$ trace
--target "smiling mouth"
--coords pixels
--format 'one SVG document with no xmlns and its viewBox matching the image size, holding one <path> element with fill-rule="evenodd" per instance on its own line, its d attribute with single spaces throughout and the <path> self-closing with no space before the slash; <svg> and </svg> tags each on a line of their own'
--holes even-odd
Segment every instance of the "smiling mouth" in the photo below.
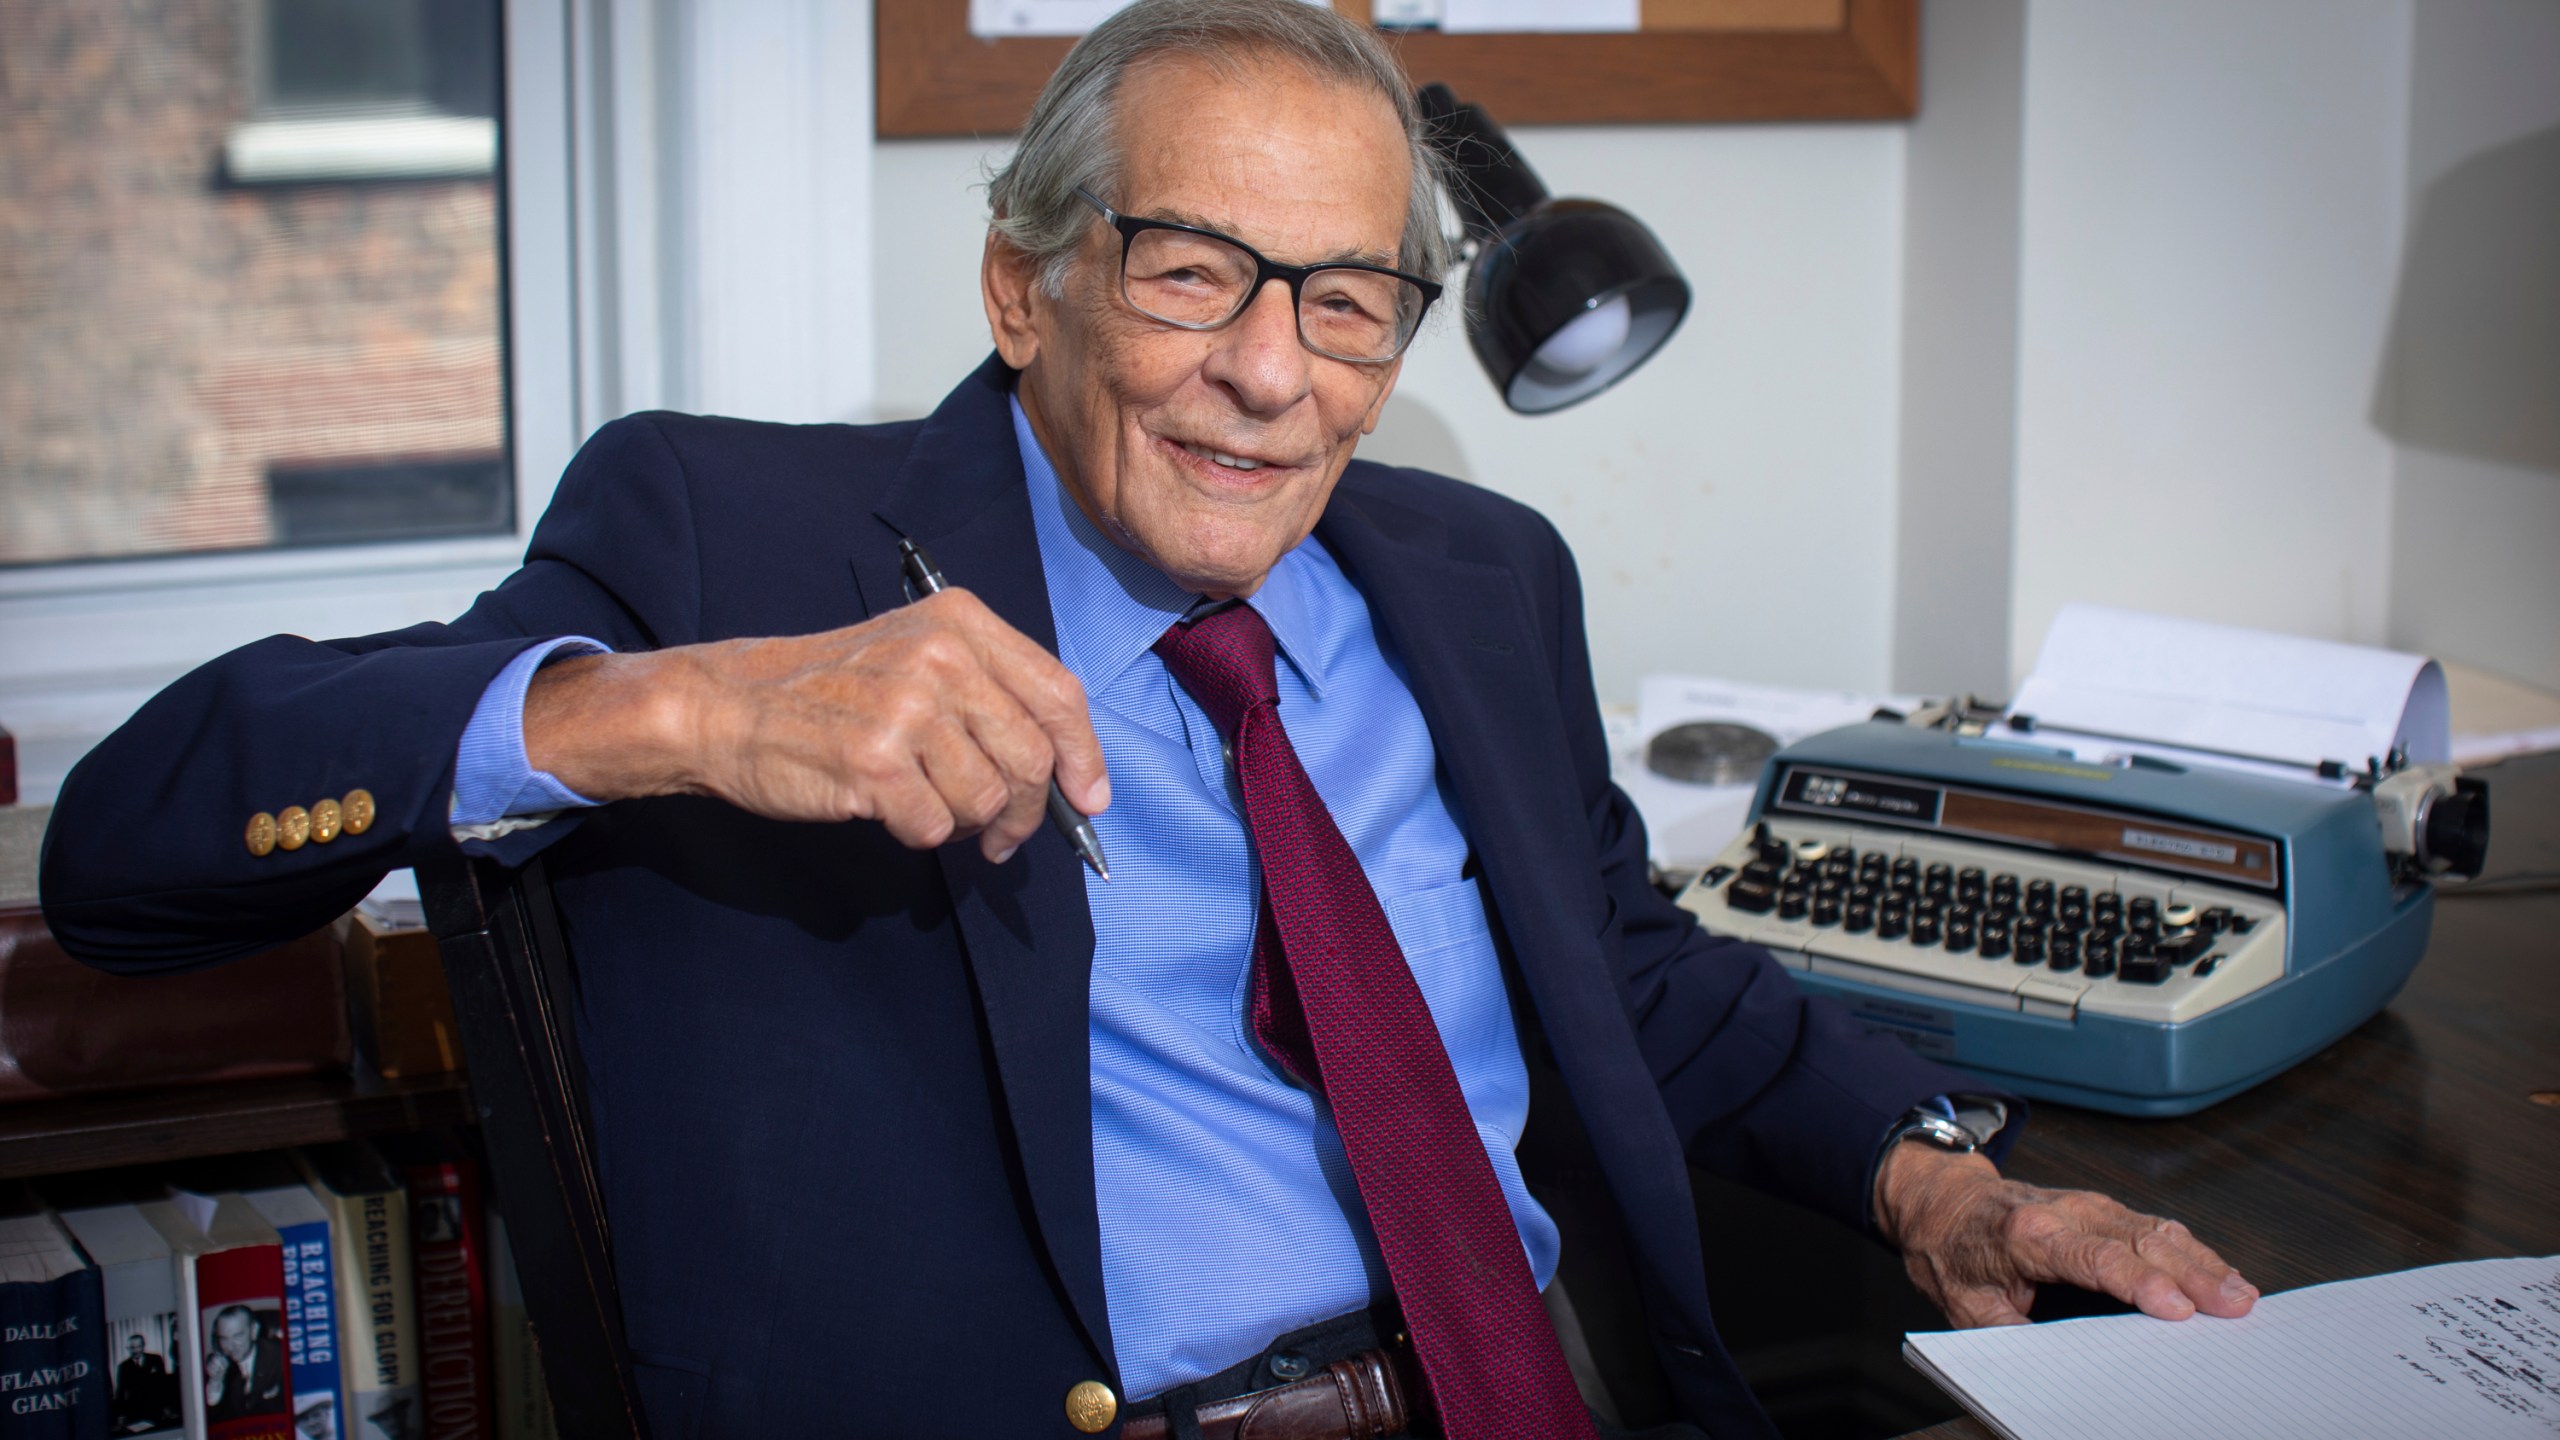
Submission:
<svg viewBox="0 0 2560 1440">
<path fill-rule="evenodd" d="M 1249 472 L 1275 465 L 1276 462 L 1244 457 L 1189 442 L 1173 441 L 1176 447 L 1190 454 L 1224 468 L 1240 472 Z"/>
</svg>

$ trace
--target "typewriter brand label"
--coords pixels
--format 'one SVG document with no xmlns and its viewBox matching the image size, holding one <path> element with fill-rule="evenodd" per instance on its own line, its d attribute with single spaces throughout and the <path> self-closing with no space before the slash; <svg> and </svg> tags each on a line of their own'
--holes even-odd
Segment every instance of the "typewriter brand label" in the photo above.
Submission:
<svg viewBox="0 0 2560 1440">
<path fill-rule="evenodd" d="M 1957 1059 L 1953 1013 L 1945 1008 L 1885 999 L 1861 997 L 1850 1001 L 1851 1013 L 1868 1033 L 1890 1036 L 1917 1053 L 1935 1060 Z"/>
<path fill-rule="evenodd" d="M 2240 856 L 2237 846 L 2199 838 L 2171 835 L 2127 827 L 2122 833 L 2121 844 L 2127 849 L 2225 865 L 2238 863 Z"/>
<path fill-rule="evenodd" d="M 1941 795 L 1935 788 L 1797 769 L 1790 774 L 1784 798 L 1797 807 L 1857 812 L 1923 824 L 1934 824 L 1939 820 Z"/>
</svg>

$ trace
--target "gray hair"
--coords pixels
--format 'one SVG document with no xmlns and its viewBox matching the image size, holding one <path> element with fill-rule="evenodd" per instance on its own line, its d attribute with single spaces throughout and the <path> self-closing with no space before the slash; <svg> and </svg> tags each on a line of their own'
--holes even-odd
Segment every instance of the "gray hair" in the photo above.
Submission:
<svg viewBox="0 0 2560 1440">
<path fill-rule="evenodd" d="M 1391 103 L 1408 143 L 1412 175 L 1398 266 L 1435 282 L 1451 264 L 1451 245 L 1440 225 L 1438 198 L 1445 166 L 1430 142 L 1409 79 L 1374 31 L 1306 0 L 1139 0 L 1096 26 L 1071 50 L 1037 97 L 1013 157 L 990 177 L 991 229 L 1042 263 L 1041 285 L 1054 297 L 1063 295 L 1067 269 L 1095 215 L 1073 192 L 1081 187 L 1107 197 L 1114 194 L 1121 157 L 1114 127 L 1116 94 L 1124 78 L 1141 62 L 1165 54 L 1189 55 L 1235 70 L 1246 56 L 1274 55 L 1297 63 L 1318 78 L 1376 92 Z"/>
</svg>

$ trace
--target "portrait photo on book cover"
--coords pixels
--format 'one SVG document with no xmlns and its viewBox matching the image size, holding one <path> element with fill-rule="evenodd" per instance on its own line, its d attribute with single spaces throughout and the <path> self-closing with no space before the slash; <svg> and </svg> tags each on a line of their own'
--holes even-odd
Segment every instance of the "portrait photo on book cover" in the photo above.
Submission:
<svg viewBox="0 0 2560 1440">
<path fill-rule="evenodd" d="M 364 1400 L 361 1417 L 356 1423 L 354 1440 L 421 1440 L 425 1433 L 421 1412 L 420 1396 L 415 1386 L 409 1386 L 378 1393 Z"/>
<path fill-rule="evenodd" d="M 180 1314 L 173 1311 L 154 1316 L 121 1318 L 109 1322 L 107 1352 L 112 1361 L 108 1415 L 109 1434 L 117 1436 L 135 1436 L 183 1426 L 180 1378 L 170 1358 L 178 1352 Z"/>
<path fill-rule="evenodd" d="M 295 1434 L 303 1440 L 338 1440 L 337 1398 L 325 1389 L 295 1394 L 293 1402 Z"/>
<path fill-rule="evenodd" d="M 206 1307 L 202 1317 L 205 1332 L 204 1401 L 208 1420 L 219 1421 L 290 1413 L 284 1372 L 282 1306 L 280 1298 L 263 1298 Z"/>
</svg>

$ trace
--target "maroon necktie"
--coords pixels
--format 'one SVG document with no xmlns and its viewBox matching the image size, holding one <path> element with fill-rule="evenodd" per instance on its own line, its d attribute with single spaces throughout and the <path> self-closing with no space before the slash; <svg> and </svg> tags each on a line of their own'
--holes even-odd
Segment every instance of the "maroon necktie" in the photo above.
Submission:
<svg viewBox="0 0 2560 1440">
<path fill-rule="evenodd" d="M 1233 747 L 1247 819 L 1266 885 L 1254 948 L 1249 1001 L 1255 1035 L 1285 1069 L 1325 1097 L 1334 1120 L 1444 1427 L 1451 1440 L 1587 1440 L 1594 1432 L 1530 1274 L 1518 1232 L 1431 1015 L 1363 870 L 1303 769 L 1278 717 L 1274 637 L 1259 613 L 1241 604 L 1170 629 L 1154 649 Z"/>
</svg>

